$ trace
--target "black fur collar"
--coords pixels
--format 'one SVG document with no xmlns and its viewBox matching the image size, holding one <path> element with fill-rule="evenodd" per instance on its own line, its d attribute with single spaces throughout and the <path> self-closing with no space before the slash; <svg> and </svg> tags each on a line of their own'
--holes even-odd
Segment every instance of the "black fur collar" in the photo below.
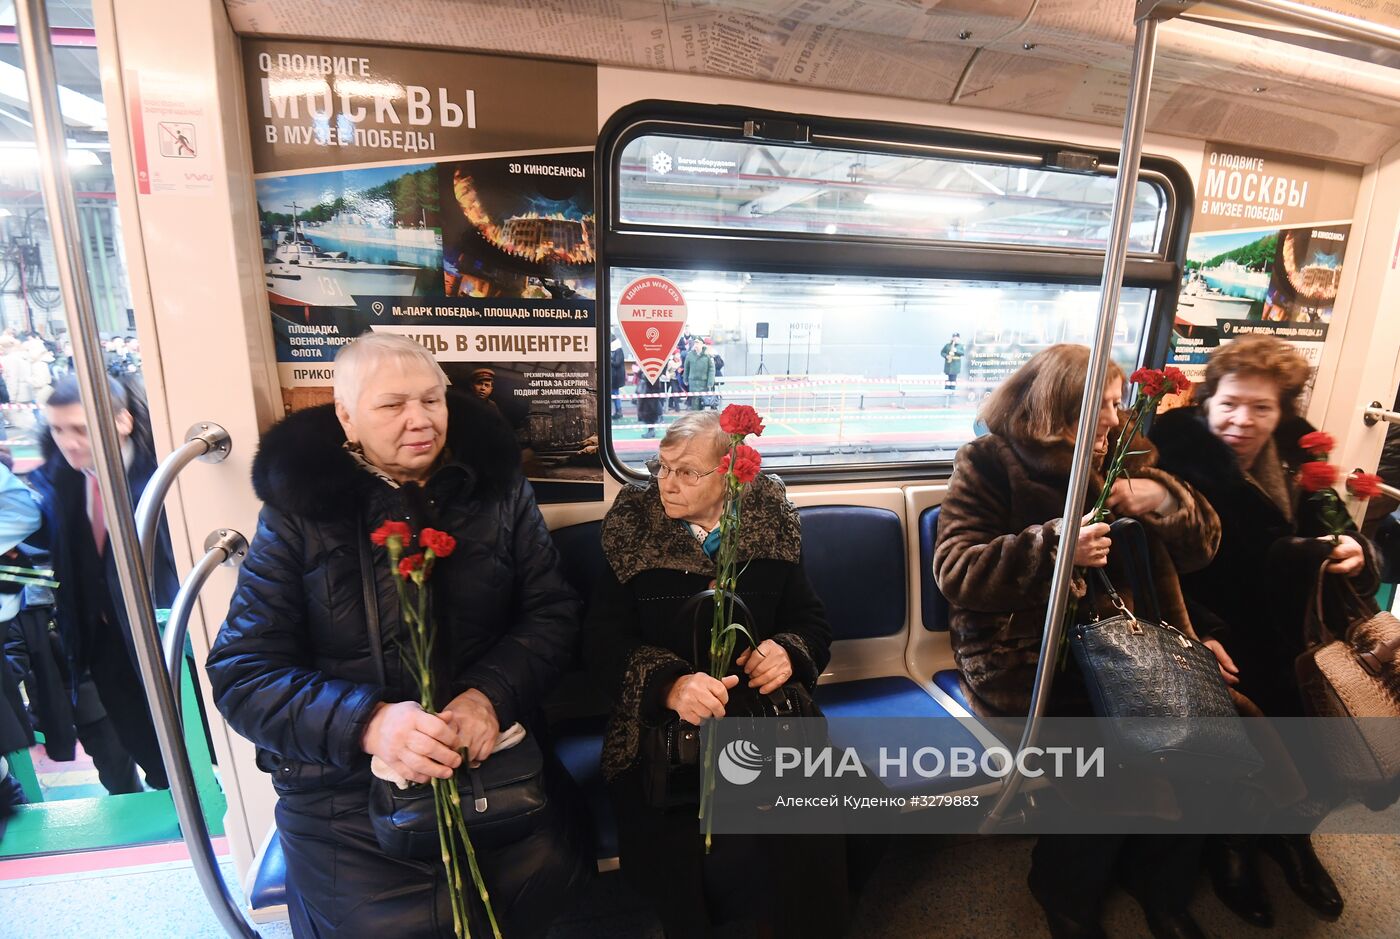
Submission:
<svg viewBox="0 0 1400 939">
<path fill-rule="evenodd" d="M 264 433 L 252 468 L 253 486 L 260 500 L 281 511 L 323 521 L 340 518 L 357 510 L 366 486 L 374 481 L 343 447 L 346 438 L 330 403 L 293 413 Z M 520 454 L 511 429 L 499 412 L 466 395 L 449 392 L 447 398 L 449 415 L 446 445 L 453 464 L 463 468 L 474 478 L 477 495 L 502 494 L 519 470 Z"/>
<path fill-rule="evenodd" d="M 604 551 L 619 581 L 625 583 L 643 570 L 660 569 L 713 573 L 714 566 L 687 525 L 666 515 L 656 486 L 653 482 L 646 486 L 627 486 L 619 493 L 604 521 L 602 535 Z M 742 561 L 763 557 L 796 564 L 801 555 L 801 530 L 796 508 L 787 500 L 783 484 L 773 476 L 759 475 L 750 486 L 743 500 L 738 558 Z"/>
<path fill-rule="evenodd" d="M 1218 493 L 1230 489 L 1248 487 L 1248 482 L 1230 447 L 1211 432 L 1204 411 L 1198 406 L 1171 410 L 1156 418 L 1151 435 L 1159 451 L 1159 463 L 1165 469 L 1181 477 L 1203 491 Z M 1298 439 L 1315 429 L 1304 418 L 1294 416 L 1282 419 L 1273 435 L 1275 447 L 1288 472 L 1295 469 L 1305 461 L 1306 455 L 1298 446 Z"/>
</svg>

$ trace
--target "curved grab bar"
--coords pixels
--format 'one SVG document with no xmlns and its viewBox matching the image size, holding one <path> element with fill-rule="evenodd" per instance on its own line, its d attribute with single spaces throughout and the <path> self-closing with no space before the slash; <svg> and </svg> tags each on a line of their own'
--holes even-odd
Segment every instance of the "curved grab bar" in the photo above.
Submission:
<svg viewBox="0 0 1400 939">
<path fill-rule="evenodd" d="M 166 498 L 176 478 L 183 468 L 196 460 L 213 463 L 222 462 L 231 452 L 232 444 L 230 434 L 221 426 L 212 422 L 200 422 L 187 429 L 184 443 L 166 456 L 148 482 L 136 509 L 136 524 L 145 568 L 149 575 L 154 569 L 155 545 L 159 521 Z"/>
<path fill-rule="evenodd" d="M 242 534 L 232 529 L 219 529 L 210 533 L 205 542 L 206 553 L 197 563 L 181 586 L 173 602 L 163 639 L 163 648 L 166 672 L 172 688 L 176 690 L 175 698 L 178 716 L 182 712 L 183 701 L 178 691 L 184 659 L 184 647 L 189 621 L 196 600 L 212 572 L 221 565 L 239 566 L 248 551 L 248 542 Z"/>
<path fill-rule="evenodd" d="M 111 547 L 141 675 L 171 787 L 171 797 L 200 884 L 216 918 L 227 934 L 238 939 L 257 939 L 257 934 L 230 895 L 217 863 L 199 801 L 193 771 L 181 737 L 173 690 L 165 678 L 160 637 L 151 600 L 150 581 L 131 509 L 131 489 L 124 470 L 112 396 L 107 382 L 94 303 L 88 279 L 74 188 L 68 168 L 66 136 L 58 98 L 58 87 L 47 8 L 43 0 L 16 0 L 16 25 L 38 154 L 38 172 L 54 250 L 55 264 L 74 353 L 73 361 L 82 395 Z"/>
</svg>

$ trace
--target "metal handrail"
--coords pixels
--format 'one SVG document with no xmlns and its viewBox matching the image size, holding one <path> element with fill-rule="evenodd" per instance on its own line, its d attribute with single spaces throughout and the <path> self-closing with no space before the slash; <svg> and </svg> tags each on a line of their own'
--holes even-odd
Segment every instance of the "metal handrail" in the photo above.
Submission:
<svg viewBox="0 0 1400 939">
<path fill-rule="evenodd" d="M 1364 410 L 1363 419 L 1366 426 L 1373 426 L 1381 422 L 1400 424 L 1400 411 L 1388 410 L 1381 401 L 1374 401 Z"/>
<path fill-rule="evenodd" d="M 172 688 L 179 689 L 184 657 L 184 647 L 190 617 L 198 596 L 211 574 L 221 565 L 238 567 L 248 552 L 248 542 L 242 534 L 232 529 L 216 529 L 207 537 L 204 545 L 206 553 L 197 563 L 180 587 L 172 604 L 164 636 L 164 657 L 167 676 Z M 176 693 L 177 714 L 182 710 L 183 702 L 181 696 Z"/>
<path fill-rule="evenodd" d="M 1103 392 L 1111 334 L 1126 255 L 1129 215 L 1126 211 L 1137 176 L 1155 55 L 1156 31 L 1159 22 L 1187 13 L 1199 4 L 1188 0 L 1138 0 L 1135 12 L 1136 32 L 1131 70 L 1131 83 L 1123 129 L 1122 158 L 1106 250 L 1098 326 L 1090 357 L 1062 523 L 1043 638 L 1033 689 L 1031 708 L 1020 745 L 1021 751 L 1035 744 L 1048 701 L 1059 644 L 1063 633 L 1073 552 L 1065 548 L 1077 542 L 1091 455 L 1090 436 Z M 1285 0 L 1213 0 L 1212 5 L 1248 13 L 1266 21 L 1280 22 L 1369 47 L 1400 51 L 1400 30 Z M 997 830 L 1025 781 L 1017 760 L 980 831 L 987 833 Z M 1399 419 L 1376 402 L 1366 412 L 1367 422 Z"/>
<path fill-rule="evenodd" d="M 38 170 L 54 251 L 56 269 L 73 349 L 73 361 L 82 397 L 115 566 L 160 749 L 169 778 L 175 810 L 200 884 L 221 926 L 234 939 L 258 939 L 228 892 L 212 848 L 187 751 L 184 747 L 173 688 L 166 680 L 147 567 L 143 562 L 116 425 L 116 414 L 106 374 L 70 172 L 45 0 L 20 0 L 15 4 L 17 35 L 22 56 L 39 161 Z"/>
<path fill-rule="evenodd" d="M 187 465 L 196 460 L 212 463 L 222 462 L 231 453 L 232 445 L 230 434 L 221 426 L 212 422 L 201 422 L 189 428 L 183 444 L 164 458 L 148 482 L 136 510 L 136 522 L 143 560 L 148 573 L 154 571 L 156 537 L 164 503 L 177 476 Z"/>
<path fill-rule="evenodd" d="M 1075 551 L 1090 477 L 1094 435 L 1104 393 L 1125 264 L 1131 221 L 1131 206 L 1141 160 L 1149 94 L 1155 53 L 1157 21 L 1145 18 L 1137 23 L 1132 63 L 1133 85 L 1127 104 L 1115 196 L 1105 257 L 1097 326 L 1089 358 L 1059 536 L 1060 549 L 1056 554 L 1045 624 L 1028 717 L 1018 753 L 1036 745 L 1053 684 L 1054 666 L 1064 634 Z M 1018 759 L 980 829 L 989 834 L 1001 825 L 1025 781 Z"/>
</svg>

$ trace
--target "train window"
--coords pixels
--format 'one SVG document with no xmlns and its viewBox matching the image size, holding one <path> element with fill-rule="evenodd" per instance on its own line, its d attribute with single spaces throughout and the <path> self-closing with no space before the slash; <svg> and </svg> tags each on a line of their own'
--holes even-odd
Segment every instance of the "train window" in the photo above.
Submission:
<svg viewBox="0 0 1400 939">
<path fill-rule="evenodd" d="M 1092 342 L 1118 154 L 1059 142 L 1008 138 L 936 128 L 756 112 L 738 107 L 645 101 L 621 111 L 603 129 L 599 151 L 599 311 L 612 328 L 606 362 L 610 408 L 600 443 L 615 475 L 636 479 L 670 423 L 683 411 L 750 403 L 766 416 L 769 429 L 758 442 L 767 466 L 804 482 L 933 477 L 947 473 L 956 449 L 975 435 L 977 407 L 1002 380 L 1037 351 L 1057 342 Z M 1125 369 L 1165 356 L 1180 278 L 1187 208 L 1192 203 L 1189 176 L 1175 161 L 1147 156 L 1136 188 L 1128 260 L 1112 352 Z M 685 296 L 686 328 L 672 351 L 650 355 L 651 382 L 619 321 L 619 303 L 630 284 L 647 277 L 665 277 Z M 688 370 L 686 352 L 710 356 Z"/>
<path fill-rule="evenodd" d="M 625 384 L 611 432 L 615 456 L 636 471 L 656 452 L 656 439 L 668 423 L 693 406 L 753 405 L 766 418 L 768 429 L 755 443 L 771 468 L 948 461 L 974 434 L 975 407 L 1003 378 L 1042 348 L 1058 341 L 1089 342 L 1097 317 L 1098 288 L 1084 285 L 693 270 L 615 268 L 610 271 L 612 296 L 638 278 L 658 274 L 680 287 L 689 305 L 688 333 L 705 344 L 720 373 L 714 394 L 686 391 L 679 353 L 657 387 Z M 1124 291 L 1113 346 L 1114 359 L 1129 371 L 1138 359 L 1152 292 L 1136 287 Z M 941 351 L 952 342 L 960 347 L 961 359 L 951 375 Z"/>
<path fill-rule="evenodd" d="M 960 160 L 917 155 L 778 145 L 748 141 L 649 134 L 631 139 L 623 148 L 618 169 L 617 220 L 620 225 L 805 234 L 822 236 L 1029 245 L 1103 250 L 1115 184 L 1114 177 L 993 162 Z M 1159 249 L 1166 222 L 1164 192 L 1145 179 L 1137 185 L 1129 250 L 1149 253 Z"/>
</svg>

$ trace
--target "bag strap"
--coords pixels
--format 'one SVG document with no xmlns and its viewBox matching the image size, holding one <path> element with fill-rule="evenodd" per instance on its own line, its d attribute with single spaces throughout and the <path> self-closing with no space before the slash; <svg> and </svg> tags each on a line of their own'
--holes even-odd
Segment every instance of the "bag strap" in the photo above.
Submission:
<svg viewBox="0 0 1400 939">
<path fill-rule="evenodd" d="M 692 645 L 693 661 L 696 667 L 700 668 L 700 630 L 701 624 L 698 617 L 703 600 L 717 596 L 717 590 L 710 588 L 692 595 L 683 605 L 678 615 L 682 616 L 689 615 L 691 619 Z M 754 617 L 746 602 L 736 593 L 731 593 L 731 598 L 738 609 L 742 611 L 751 632 L 754 627 Z M 708 651 L 705 658 L 708 660 Z"/>
<path fill-rule="evenodd" d="M 357 539 L 366 619 L 370 650 L 374 659 L 379 680 L 382 686 L 388 686 L 382 642 L 382 635 L 375 576 L 367 538 L 361 537 Z M 364 527 L 362 516 L 357 530 L 362 534 Z"/>
</svg>

